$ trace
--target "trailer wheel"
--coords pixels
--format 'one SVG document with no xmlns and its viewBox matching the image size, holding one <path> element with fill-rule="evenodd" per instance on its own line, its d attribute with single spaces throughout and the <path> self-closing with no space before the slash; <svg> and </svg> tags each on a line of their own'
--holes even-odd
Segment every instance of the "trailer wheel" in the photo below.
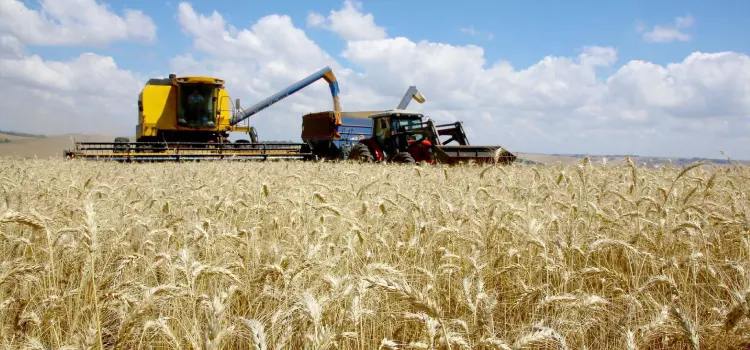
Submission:
<svg viewBox="0 0 750 350">
<path fill-rule="evenodd" d="M 416 162 L 412 155 L 410 153 L 406 152 L 400 152 L 396 154 L 395 154 L 391 160 L 391 161 L 396 163 L 411 164 L 415 164 Z"/>
<path fill-rule="evenodd" d="M 373 157 L 368 147 L 364 144 L 359 143 L 353 146 L 349 153 L 348 160 L 354 160 L 360 162 L 364 162 L 368 163 L 373 162 Z"/>
</svg>

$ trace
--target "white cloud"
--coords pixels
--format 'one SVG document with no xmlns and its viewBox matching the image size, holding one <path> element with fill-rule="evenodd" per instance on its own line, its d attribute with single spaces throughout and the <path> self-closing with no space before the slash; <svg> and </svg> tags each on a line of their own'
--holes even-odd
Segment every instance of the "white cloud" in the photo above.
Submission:
<svg viewBox="0 0 750 350">
<path fill-rule="evenodd" d="M 336 33 L 344 40 L 365 40 L 382 39 L 387 36 L 386 32 L 384 28 L 376 25 L 372 14 L 365 14 L 361 13 L 362 5 L 360 1 L 345 0 L 343 6 L 340 10 L 332 10 L 327 18 L 317 13 L 310 13 L 307 18 L 308 26 L 322 28 L 330 30 Z"/>
<path fill-rule="evenodd" d="M 65 61 L 47 60 L 37 55 L 28 55 L 26 45 L 58 46 L 103 45 L 122 40 L 154 40 L 156 27 L 151 19 L 140 11 L 128 10 L 121 16 L 116 15 L 104 5 L 84 0 L 42 0 L 40 10 L 33 10 L 17 0 L 0 0 L 0 94 L 3 98 L 3 113 L 2 128 L 41 133 L 87 132 L 92 133 L 132 133 L 136 110 L 137 92 L 145 81 L 133 73 L 120 69 L 113 58 L 86 52 L 74 59 Z"/>
<path fill-rule="evenodd" d="M 0 58 L 8 56 L 13 57 L 19 56 L 23 53 L 24 49 L 23 45 L 17 38 L 13 36 L 8 34 L 4 34 L 0 33 Z"/>
<path fill-rule="evenodd" d="M 691 27 L 694 23 L 694 18 L 690 15 L 683 17 L 677 17 L 674 22 L 673 26 L 656 25 L 653 29 L 647 31 L 645 25 L 641 23 L 637 23 L 636 26 L 637 31 L 642 34 L 643 39 L 648 42 L 655 43 L 666 43 L 674 41 L 690 41 L 693 36 L 681 30 Z"/>
<path fill-rule="evenodd" d="M 694 20 L 692 16 L 688 14 L 687 16 L 683 17 L 677 17 L 675 21 L 675 24 L 677 28 L 686 28 L 691 26 L 694 24 Z"/>
<path fill-rule="evenodd" d="M 467 34 L 471 36 L 474 36 L 478 34 L 478 33 L 474 27 L 472 26 L 468 26 L 470 27 L 466 27 L 460 28 L 460 31 Z"/>
<path fill-rule="evenodd" d="M 460 28 L 459 31 L 473 37 L 479 36 L 483 36 L 487 38 L 489 40 L 493 40 L 494 38 L 494 34 L 490 32 L 484 33 L 486 32 L 476 30 L 473 25 L 472 26 L 464 27 Z"/>
<path fill-rule="evenodd" d="M 310 27 L 323 27 L 327 18 L 324 17 L 320 14 L 313 12 L 312 12 L 308 14 L 307 19 L 307 25 Z"/>
<path fill-rule="evenodd" d="M 66 46 L 79 45 L 105 45 L 115 41 L 128 40 L 142 40 L 150 42 L 156 39 L 156 26 L 151 18 L 139 10 L 125 10 L 122 16 L 110 11 L 108 6 L 97 3 L 93 0 L 41 0 L 41 10 L 29 9 L 23 2 L 16 0 L 0 0 L 0 33 L 6 33 L 29 45 L 62 45 Z"/>
<path fill-rule="evenodd" d="M 89 53 L 85 53 L 70 61 L 58 61 L 44 60 L 36 55 L 11 58 L 0 58 L 0 93 L 3 97 L 4 119 L 1 127 L 7 129 L 50 134 L 81 132 L 104 134 L 131 133 L 134 128 L 137 96 L 137 92 L 145 81 L 128 72 L 117 67 L 113 58 Z"/>
</svg>

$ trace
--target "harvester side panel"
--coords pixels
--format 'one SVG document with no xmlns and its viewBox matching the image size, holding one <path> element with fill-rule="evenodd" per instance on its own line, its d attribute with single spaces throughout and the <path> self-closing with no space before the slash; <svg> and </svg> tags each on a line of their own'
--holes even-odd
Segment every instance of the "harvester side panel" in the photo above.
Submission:
<svg viewBox="0 0 750 350">
<path fill-rule="evenodd" d="M 143 110 L 139 118 L 140 123 L 142 136 L 156 136 L 156 130 L 172 130 L 176 124 L 176 115 L 177 97 L 176 88 L 170 85 L 147 85 L 143 88 L 141 101 Z"/>
<path fill-rule="evenodd" d="M 222 88 L 218 90 L 216 106 L 215 106 L 217 113 L 217 119 L 216 124 L 219 130 L 227 130 L 233 127 L 230 125 L 231 121 L 232 105 L 232 100 L 225 88 Z M 241 131 L 238 126 L 235 131 Z"/>
</svg>

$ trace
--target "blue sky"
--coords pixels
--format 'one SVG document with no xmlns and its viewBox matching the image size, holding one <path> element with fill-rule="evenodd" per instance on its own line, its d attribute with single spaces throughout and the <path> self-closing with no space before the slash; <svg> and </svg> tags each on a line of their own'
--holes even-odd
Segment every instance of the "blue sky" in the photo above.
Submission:
<svg viewBox="0 0 750 350">
<path fill-rule="evenodd" d="M 354 73 L 338 71 L 346 110 L 384 109 L 410 85 L 418 85 L 429 101 L 416 107 L 441 120 L 463 120 L 474 142 L 498 142 L 524 152 L 573 153 L 619 153 L 719 157 L 719 150 L 750 159 L 750 48 L 748 16 L 750 9 L 749 1 L 479 1 L 467 2 L 335 0 L 309 1 L 151 1 L 53 0 L 33 1 L 7 0 L 0 4 L 0 92 L 16 97 L 6 113 L 18 111 L 29 118 L 0 120 L 0 128 L 34 132 L 42 125 L 55 132 L 132 133 L 134 99 L 146 78 L 176 74 L 213 74 L 227 79 L 230 93 L 254 102 L 327 65 L 354 69 Z M 298 93 L 252 118 L 265 137 L 295 140 L 301 112 L 330 108 L 326 90 L 322 83 Z M 125 9 L 143 11 L 143 16 L 125 22 Z M 273 18 L 273 14 L 291 17 L 292 24 Z M 243 31 L 241 37 L 216 20 Z M 103 103 L 119 106 L 97 113 Z M 492 65 L 503 60 L 513 67 Z M 311 14 L 317 14 L 318 24 L 311 22 Z M 481 47 L 481 54 L 468 45 Z"/>
</svg>

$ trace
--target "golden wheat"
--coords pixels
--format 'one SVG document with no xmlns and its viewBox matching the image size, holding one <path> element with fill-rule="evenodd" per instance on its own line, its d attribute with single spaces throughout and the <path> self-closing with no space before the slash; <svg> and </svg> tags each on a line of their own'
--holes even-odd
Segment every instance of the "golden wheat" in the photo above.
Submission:
<svg viewBox="0 0 750 350">
<path fill-rule="evenodd" d="M 578 166 L 414 166 L 370 164 L 273 162 L 269 163 L 123 164 L 2 158 L 0 164 L 0 339 L 3 348 L 326 349 L 744 349 L 750 344 L 750 224 L 750 169 L 741 166 L 719 167 L 698 164 L 686 167 L 641 168 L 628 159 L 622 164 L 584 160 Z"/>
</svg>

